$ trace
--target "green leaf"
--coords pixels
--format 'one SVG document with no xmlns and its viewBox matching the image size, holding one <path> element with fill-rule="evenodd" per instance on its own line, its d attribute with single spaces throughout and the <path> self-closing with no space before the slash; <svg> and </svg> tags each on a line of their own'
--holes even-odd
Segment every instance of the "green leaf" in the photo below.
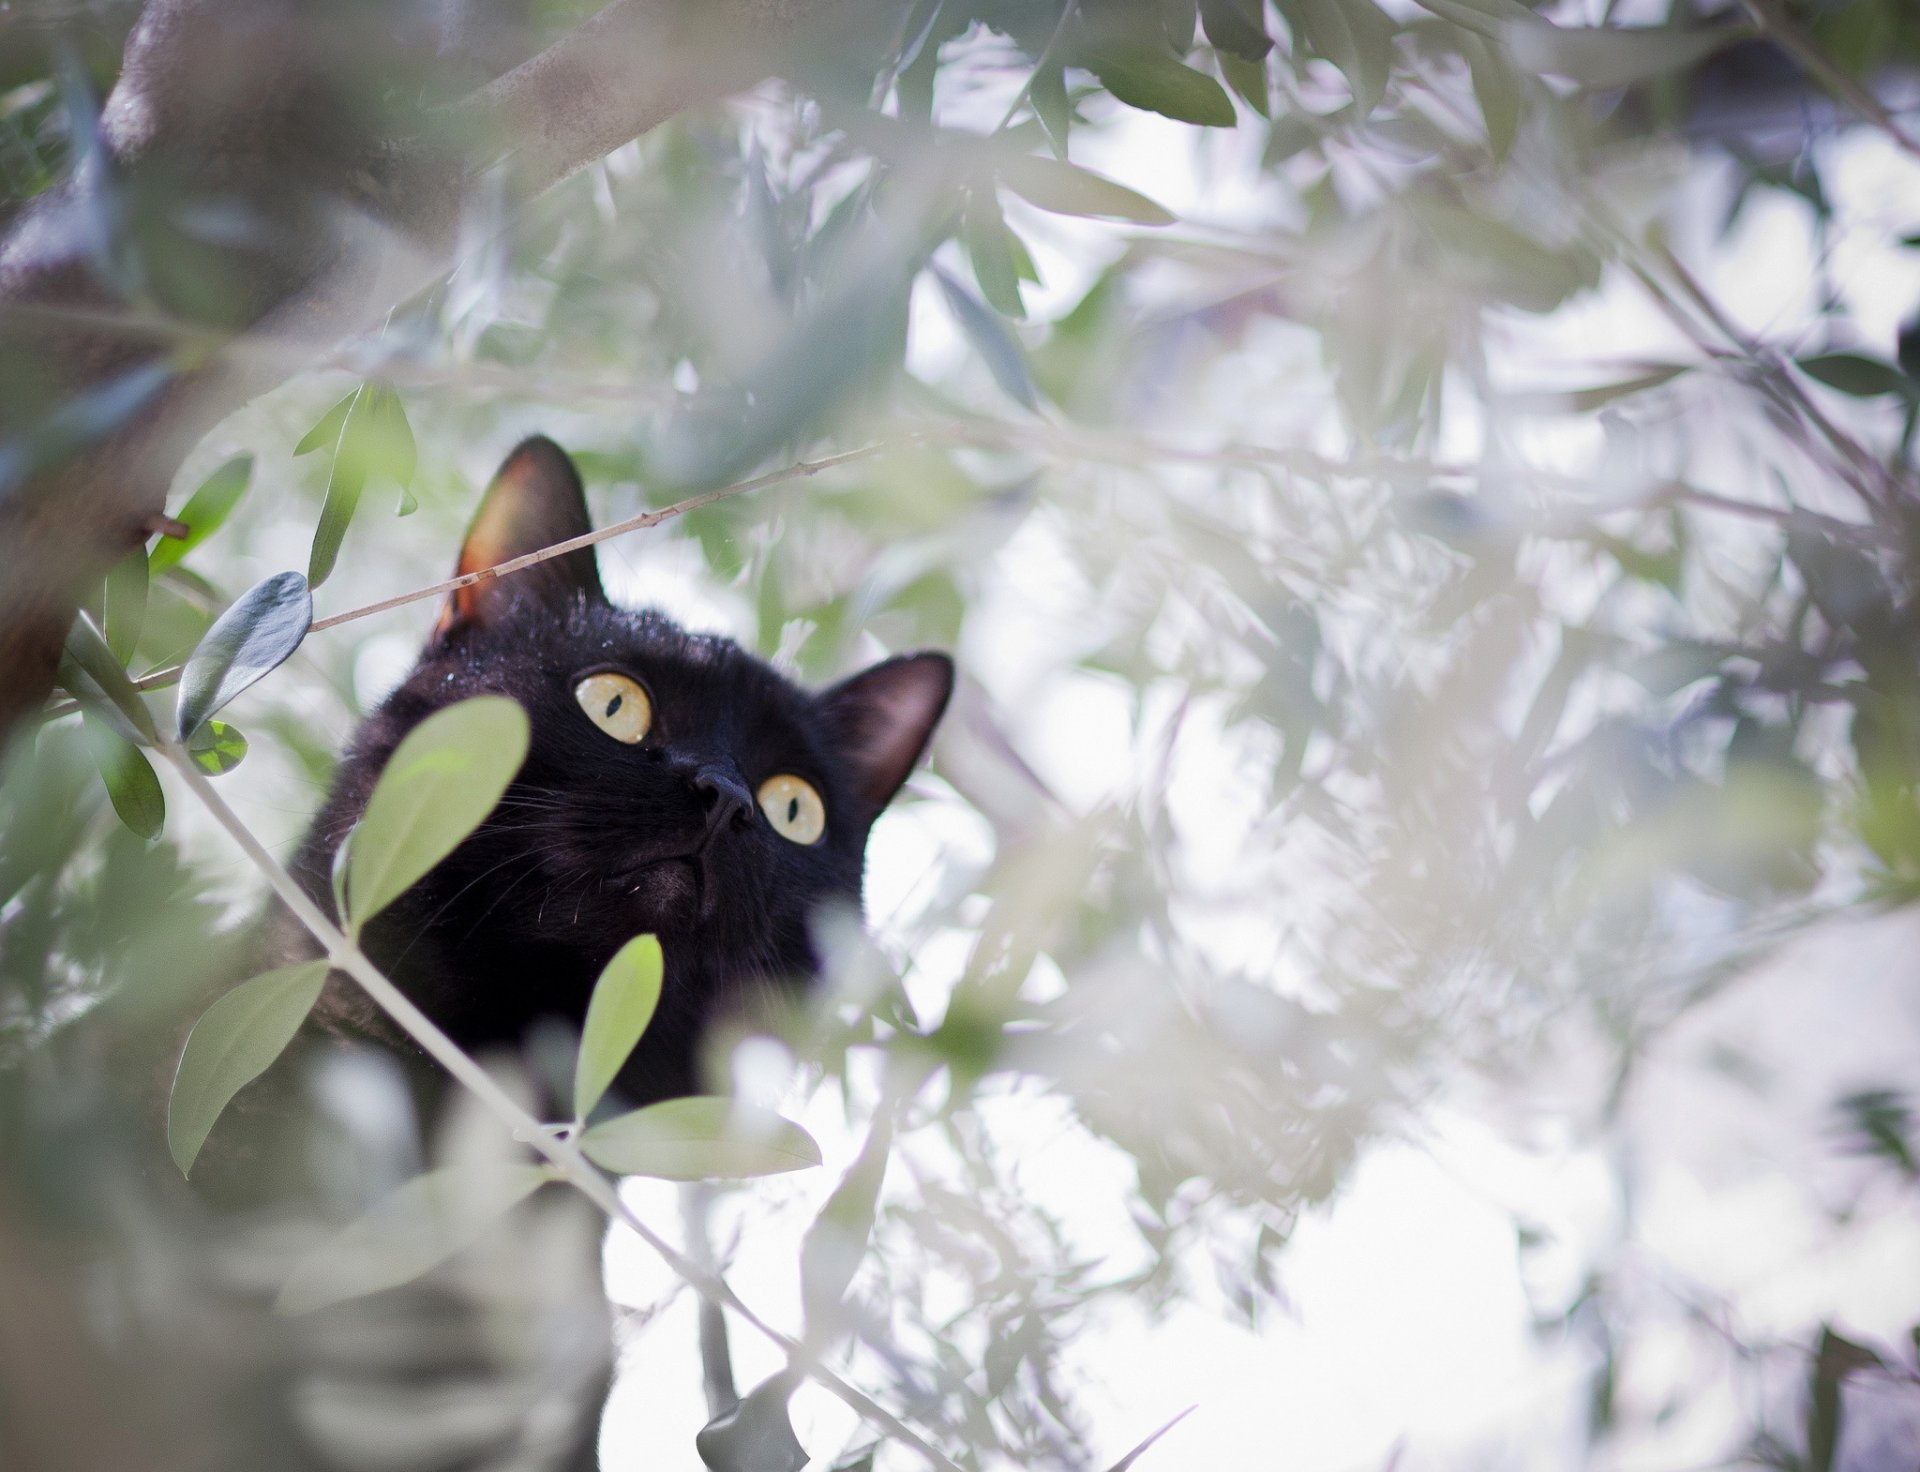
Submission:
<svg viewBox="0 0 1920 1472">
<path fill-rule="evenodd" d="M 1019 289 L 1019 273 L 1011 241 L 1011 235 L 992 188 L 970 191 L 962 218 L 962 236 L 978 283 L 984 296 L 1003 315 L 1018 319 L 1026 316 Z"/>
<path fill-rule="evenodd" d="M 619 949 L 601 972 L 588 1005 L 577 1057 L 574 1091 L 574 1119 L 584 1121 L 598 1103 L 650 1023 L 660 998 L 664 963 L 659 939 L 651 934 L 634 937 Z"/>
<path fill-rule="evenodd" d="M 748 1393 L 735 1406 L 715 1417 L 696 1436 L 696 1450 L 710 1472 L 801 1472 L 811 1460 L 792 1428 L 788 1407 L 794 1388 L 794 1375 L 783 1370 Z"/>
<path fill-rule="evenodd" d="M 332 406 L 295 446 L 293 453 L 297 458 L 324 447 L 333 447 L 337 445 L 347 418 L 362 390 L 357 388 Z"/>
<path fill-rule="evenodd" d="M 1911 392 L 1912 385 L 1899 370 L 1887 362 L 1860 354 L 1841 352 L 1796 359 L 1796 364 L 1802 372 L 1836 391 L 1855 397 L 1874 397 L 1882 394 Z"/>
<path fill-rule="evenodd" d="M 155 772 L 144 754 L 92 711 L 84 711 L 82 717 L 88 742 L 115 811 L 127 828 L 145 840 L 156 839 L 163 829 L 165 814 L 164 796 Z"/>
<path fill-rule="evenodd" d="M 1217 55 L 1223 77 L 1237 96 L 1262 118 L 1270 118 L 1269 81 L 1266 65 L 1264 61 L 1250 61 L 1223 51 Z"/>
<path fill-rule="evenodd" d="M 937 266 L 930 269 L 941 289 L 949 309 L 1003 391 L 1030 410 L 1038 407 L 1038 399 L 1023 351 L 1002 320 Z"/>
<path fill-rule="evenodd" d="M 617 1173 L 684 1181 L 760 1176 L 816 1166 L 822 1163 L 818 1146 L 804 1130 L 775 1113 L 742 1101 L 718 1096 L 694 1096 L 666 1101 L 613 1118 L 589 1129 L 580 1138 L 581 1148 L 593 1162 Z"/>
<path fill-rule="evenodd" d="M 803 1242 L 800 1262 L 802 1303 L 810 1332 L 817 1332 L 840 1305 L 867 1251 L 889 1155 L 892 1133 L 887 1115 L 877 1116 L 862 1151 L 820 1211 Z"/>
<path fill-rule="evenodd" d="M 329 968 L 325 959 L 280 968 L 244 982 L 219 999 L 195 1023 L 181 1055 L 169 1097 L 167 1123 L 169 1150 L 182 1175 L 188 1174 L 215 1122 L 240 1089 L 263 1073 L 287 1047 L 321 995 Z"/>
<path fill-rule="evenodd" d="M 1031 155 L 1010 156 L 998 162 L 997 177 L 1000 183 L 1036 207 L 1052 213 L 1084 217 L 1123 220 L 1146 225 L 1160 226 L 1174 223 L 1175 216 L 1158 203 L 1103 176 L 1071 164 Z"/>
<path fill-rule="evenodd" d="M 1515 62 L 1523 72 L 1540 72 L 1563 77 L 1588 88 L 1608 91 L 1691 67 L 1725 47 L 1754 33 L 1749 25 L 1622 27 L 1563 27 L 1529 14 L 1524 21 L 1516 18 L 1504 32 Z"/>
<path fill-rule="evenodd" d="M 1497 161 L 1507 159 L 1517 134 L 1523 99 L 1522 81 L 1505 49 L 1481 36 L 1468 32 L 1457 36 L 1457 45 L 1468 66 L 1473 90 L 1485 124 L 1489 149 Z"/>
<path fill-rule="evenodd" d="M 1068 156 L 1068 141 L 1072 117 L 1072 106 L 1065 88 L 1063 66 L 1055 64 L 1036 69 L 1029 92 L 1029 101 L 1053 152 L 1058 160 L 1065 162 Z"/>
<path fill-rule="evenodd" d="M 307 576 L 309 584 L 316 587 L 323 583 L 335 566 L 341 545 L 366 485 L 366 467 L 359 456 L 351 452 L 350 437 L 354 419 L 361 407 L 369 387 L 365 385 L 346 401 L 345 412 L 341 414 L 324 502 L 312 541 Z M 310 443 L 333 418 L 338 406 L 299 443 L 296 456 L 315 447 Z"/>
<path fill-rule="evenodd" d="M 409 510 L 414 505 L 410 491 L 417 469 L 417 445 L 402 401 L 391 385 L 373 384 L 366 410 L 367 453 L 370 460 L 369 473 L 379 473 L 394 481 L 400 487 Z"/>
<path fill-rule="evenodd" d="M 1292 26 L 1313 52 L 1331 63 L 1345 76 L 1359 115 L 1366 118 L 1383 99 L 1390 71 L 1395 29 L 1393 22 L 1370 0 L 1281 0 L 1280 7 Z"/>
<path fill-rule="evenodd" d="M 1262 4 L 1255 0 L 1200 0 L 1199 11 L 1202 26 L 1209 42 L 1221 53 L 1251 63 L 1262 62 L 1274 45 L 1264 30 Z"/>
<path fill-rule="evenodd" d="M 193 493 L 175 518 L 187 526 L 188 534 L 183 538 L 162 537 L 150 554 L 148 560 L 150 576 L 157 576 L 171 568 L 214 533 L 226 520 L 247 488 L 254 468 L 252 455 L 241 455 L 227 461 L 214 471 Z"/>
<path fill-rule="evenodd" d="M 102 604 L 102 622 L 104 638 L 116 661 L 124 667 L 133 657 L 144 621 L 149 585 L 149 571 L 147 557 L 143 548 L 135 548 L 107 574 Z"/>
<path fill-rule="evenodd" d="M 446 857 L 491 812 L 525 759 L 529 738 L 528 716 L 516 702 L 503 695 L 473 697 L 436 712 L 407 734 L 388 761 L 353 833 L 347 876 L 347 923 L 354 933 Z"/>
<path fill-rule="evenodd" d="M 197 727 L 188 740 L 188 752 L 195 764 L 210 776 L 220 776 L 234 769 L 246 756 L 249 745 L 244 735 L 229 723 L 210 719 Z"/>
<path fill-rule="evenodd" d="M 322 584 L 336 565 L 339 549 L 368 482 L 378 476 L 394 481 L 401 489 L 403 514 L 414 506 L 410 488 L 417 466 L 416 445 L 402 404 L 392 387 L 370 381 L 329 412 L 295 448 L 298 455 L 323 446 L 329 427 L 336 427 L 328 488 L 311 547 L 308 577 L 313 587 Z"/>
<path fill-rule="evenodd" d="M 1231 98 L 1215 79 L 1186 66 L 1165 53 L 1145 48 L 1099 48 L 1080 59 L 1114 96 L 1127 105 L 1199 126 L 1232 127 L 1237 120 Z"/>
<path fill-rule="evenodd" d="M 277 1297 L 275 1311 L 288 1315 L 305 1313 L 411 1281 L 480 1238 L 492 1223 L 556 1176 L 548 1167 L 517 1163 L 494 1163 L 484 1168 L 448 1167 L 419 1176 L 397 1189 L 297 1266 Z"/>
<path fill-rule="evenodd" d="M 176 738 L 185 742 L 202 723 L 285 660 L 301 644 L 313 620 L 312 597 L 306 578 L 292 571 L 275 574 L 254 585 L 221 614 L 187 659 L 181 678 L 176 714 Z"/>
<path fill-rule="evenodd" d="M 93 684 L 137 738 L 151 744 L 157 741 L 157 731 L 147 706 L 99 630 L 83 610 L 77 613 L 69 631 L 65 647 L 65 654 Z M 78 699 L 83 692 L 72 691 Z"/>
</svg>

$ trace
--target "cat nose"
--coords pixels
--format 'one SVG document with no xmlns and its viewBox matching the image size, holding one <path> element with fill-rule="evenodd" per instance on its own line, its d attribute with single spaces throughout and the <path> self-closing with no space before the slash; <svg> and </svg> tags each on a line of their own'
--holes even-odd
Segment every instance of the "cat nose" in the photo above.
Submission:
<svg viewBox="0 0 1920 1472">
<path fill-rule="evenodd" d="M 709 831 L 714 831 L 728 824 L 737 827 L 746 827 L 751 821 L 754 810 L 754 800 L 742 782 L 723 769 L 703 766 L 693 777 L 693 785 L 706 812 Z"/>
</svg>

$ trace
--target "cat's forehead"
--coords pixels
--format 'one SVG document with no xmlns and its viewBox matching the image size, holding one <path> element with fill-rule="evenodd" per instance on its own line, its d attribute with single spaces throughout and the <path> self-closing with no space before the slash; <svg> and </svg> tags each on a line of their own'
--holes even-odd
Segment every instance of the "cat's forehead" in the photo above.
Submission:
<svg viewBox="0 0 1920 1472">
<path fill-rule="evenodd" d="M 677 695 L 714 698 L 793 712 L 810 703 L 810 695 L 724 635 L 689 631 L 657 611 L 585 607 L 568 620 L 569 652 L 578 666 L 596 662 L 631 668 L 640 675 L 651 675 L 663 687 L 654 693 L 657 700 L 670 701 Z"/>
</svg>

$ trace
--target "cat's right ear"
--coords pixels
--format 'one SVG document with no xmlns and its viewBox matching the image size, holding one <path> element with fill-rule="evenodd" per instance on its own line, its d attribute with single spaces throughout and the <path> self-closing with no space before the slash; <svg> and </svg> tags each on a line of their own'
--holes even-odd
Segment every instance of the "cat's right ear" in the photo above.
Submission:
<svg viewBox="0 0 1920 1472">
<path fill-rule="evenodd" d="M 580 475 L 568 456 L 549 439 L 534 436 L 517 446 L 500 466 L 466 535 L 455 574 L 463 577 L 591 531 Z M 592 601 L 605 602 L 592 548 L 582 548 L 500 577 L 485 579 L 452 592 L 435 627 L 435 637 L 444 637 L 459 628 L 496 622 L 518 603 L 556 609 L 567 607 L 583 592 Z"/>
</svg>

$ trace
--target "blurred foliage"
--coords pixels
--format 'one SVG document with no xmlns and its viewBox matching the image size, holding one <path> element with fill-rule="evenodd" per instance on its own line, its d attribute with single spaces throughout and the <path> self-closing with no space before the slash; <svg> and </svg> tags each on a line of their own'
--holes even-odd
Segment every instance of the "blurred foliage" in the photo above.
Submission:
<svg viewBox="0 0 1920 1472">
<path fill-rule="evenodd" d="M 1607 1140 L 1647 1047 L 1784 936 L 1816 919 L 1920 896 L 1920 661 L 1911 302 L 1842 278 L 1838 253 L 1916 289 L 1913 136 L 1821 89 L 1913 96 L 1920 44 L 1899 0 L 1768 0 L 1768 35 L 1717 3 L 1522 6 L 1517 0 L 1085 0 L 1081 5 L 917 0 L 845 45 L 797 46 L 790 78 L 661 127 L 509 217 L 476 190 L 458 270 L 363 340 L 229 419 L 194 454 L 169 505 L 191 529 L 108 580 L 89 604 L 118 663 L 157 693 L 225 606 L 276 570 L 329 574 L 321 614 L 343 614 L 441 577 L 493 458 L 534 427 L 576 450 L 601 524 L 794 461 L 871 444 L 867 459 L 708 503 L 601 551 L 616 593 L 722 627 L 812 681 L 883 647 L 956 647 L 969 675 L 926 778 L 876 841 L 877 940 L 839 937 L 826 987 L 794 1015 L 762 1020 L 851 1142 L 813 1194 L 729 1199 L 763 1231 L 803 1215 L 808 1335 L 967 1467 L 1095 1466 L 1067 1352 L 1107 1302 L 1210 1305 L 1254 1323 L 1284 1302 L 1278 1268 L 1299 1213 L 1334 1196 L 1363 1149 L 1469 1078 L 1522 1098 L 1601 1059 L 1604 1082 L 1562 1109 L 1582 1137 Z M 106 1200 L 165 1144 L 151 1110 L 190 1012 L 240 975 L 260 886 L 171 785 L 162 828 L 120 733 L 61 714 L 14 743 L 0 802 L 0 1159 L 28 1212 L 105 1236 L 126 1210 Z M 235 707 L 212 760 L 249 819 L 276 844 L 295 835 L 356 723 L 405 666 L 432 604 L 326 628 Z M 87 80 L 104 89 L 132 8 L 38 3 L 0 11 L 0 221 L 48 187 L 76 151 Z M 1741 1445 L 1762 1465 L 1832 1467 L 1846 1375 L 1835 1331 L 1795 1347 L 1811 1400 Z M 1600 1262 L 1552 1326 L 1591 1345 L 1595 1445 L 1630 1435 L 1614 1391 L 1635 1305 Z M 1912 1188 L 1911 1078 L 1839 1100 L 1835 1140 Z M 580 6 L 490 16 L 466 62 L 483 75 L 562 31 Z M 1045 1137 L 1069 1137 L 1111 1197 L 1067 1200 L 1032 1180 Z M 1752 275 L 1758 214 L 1805 246 L 1808 280 Z M 122 253 L 187 249 L 138 211 L 118 215 Z M 1862 214 L 1859 169 L 1909 189 Z"/>
</svg>

